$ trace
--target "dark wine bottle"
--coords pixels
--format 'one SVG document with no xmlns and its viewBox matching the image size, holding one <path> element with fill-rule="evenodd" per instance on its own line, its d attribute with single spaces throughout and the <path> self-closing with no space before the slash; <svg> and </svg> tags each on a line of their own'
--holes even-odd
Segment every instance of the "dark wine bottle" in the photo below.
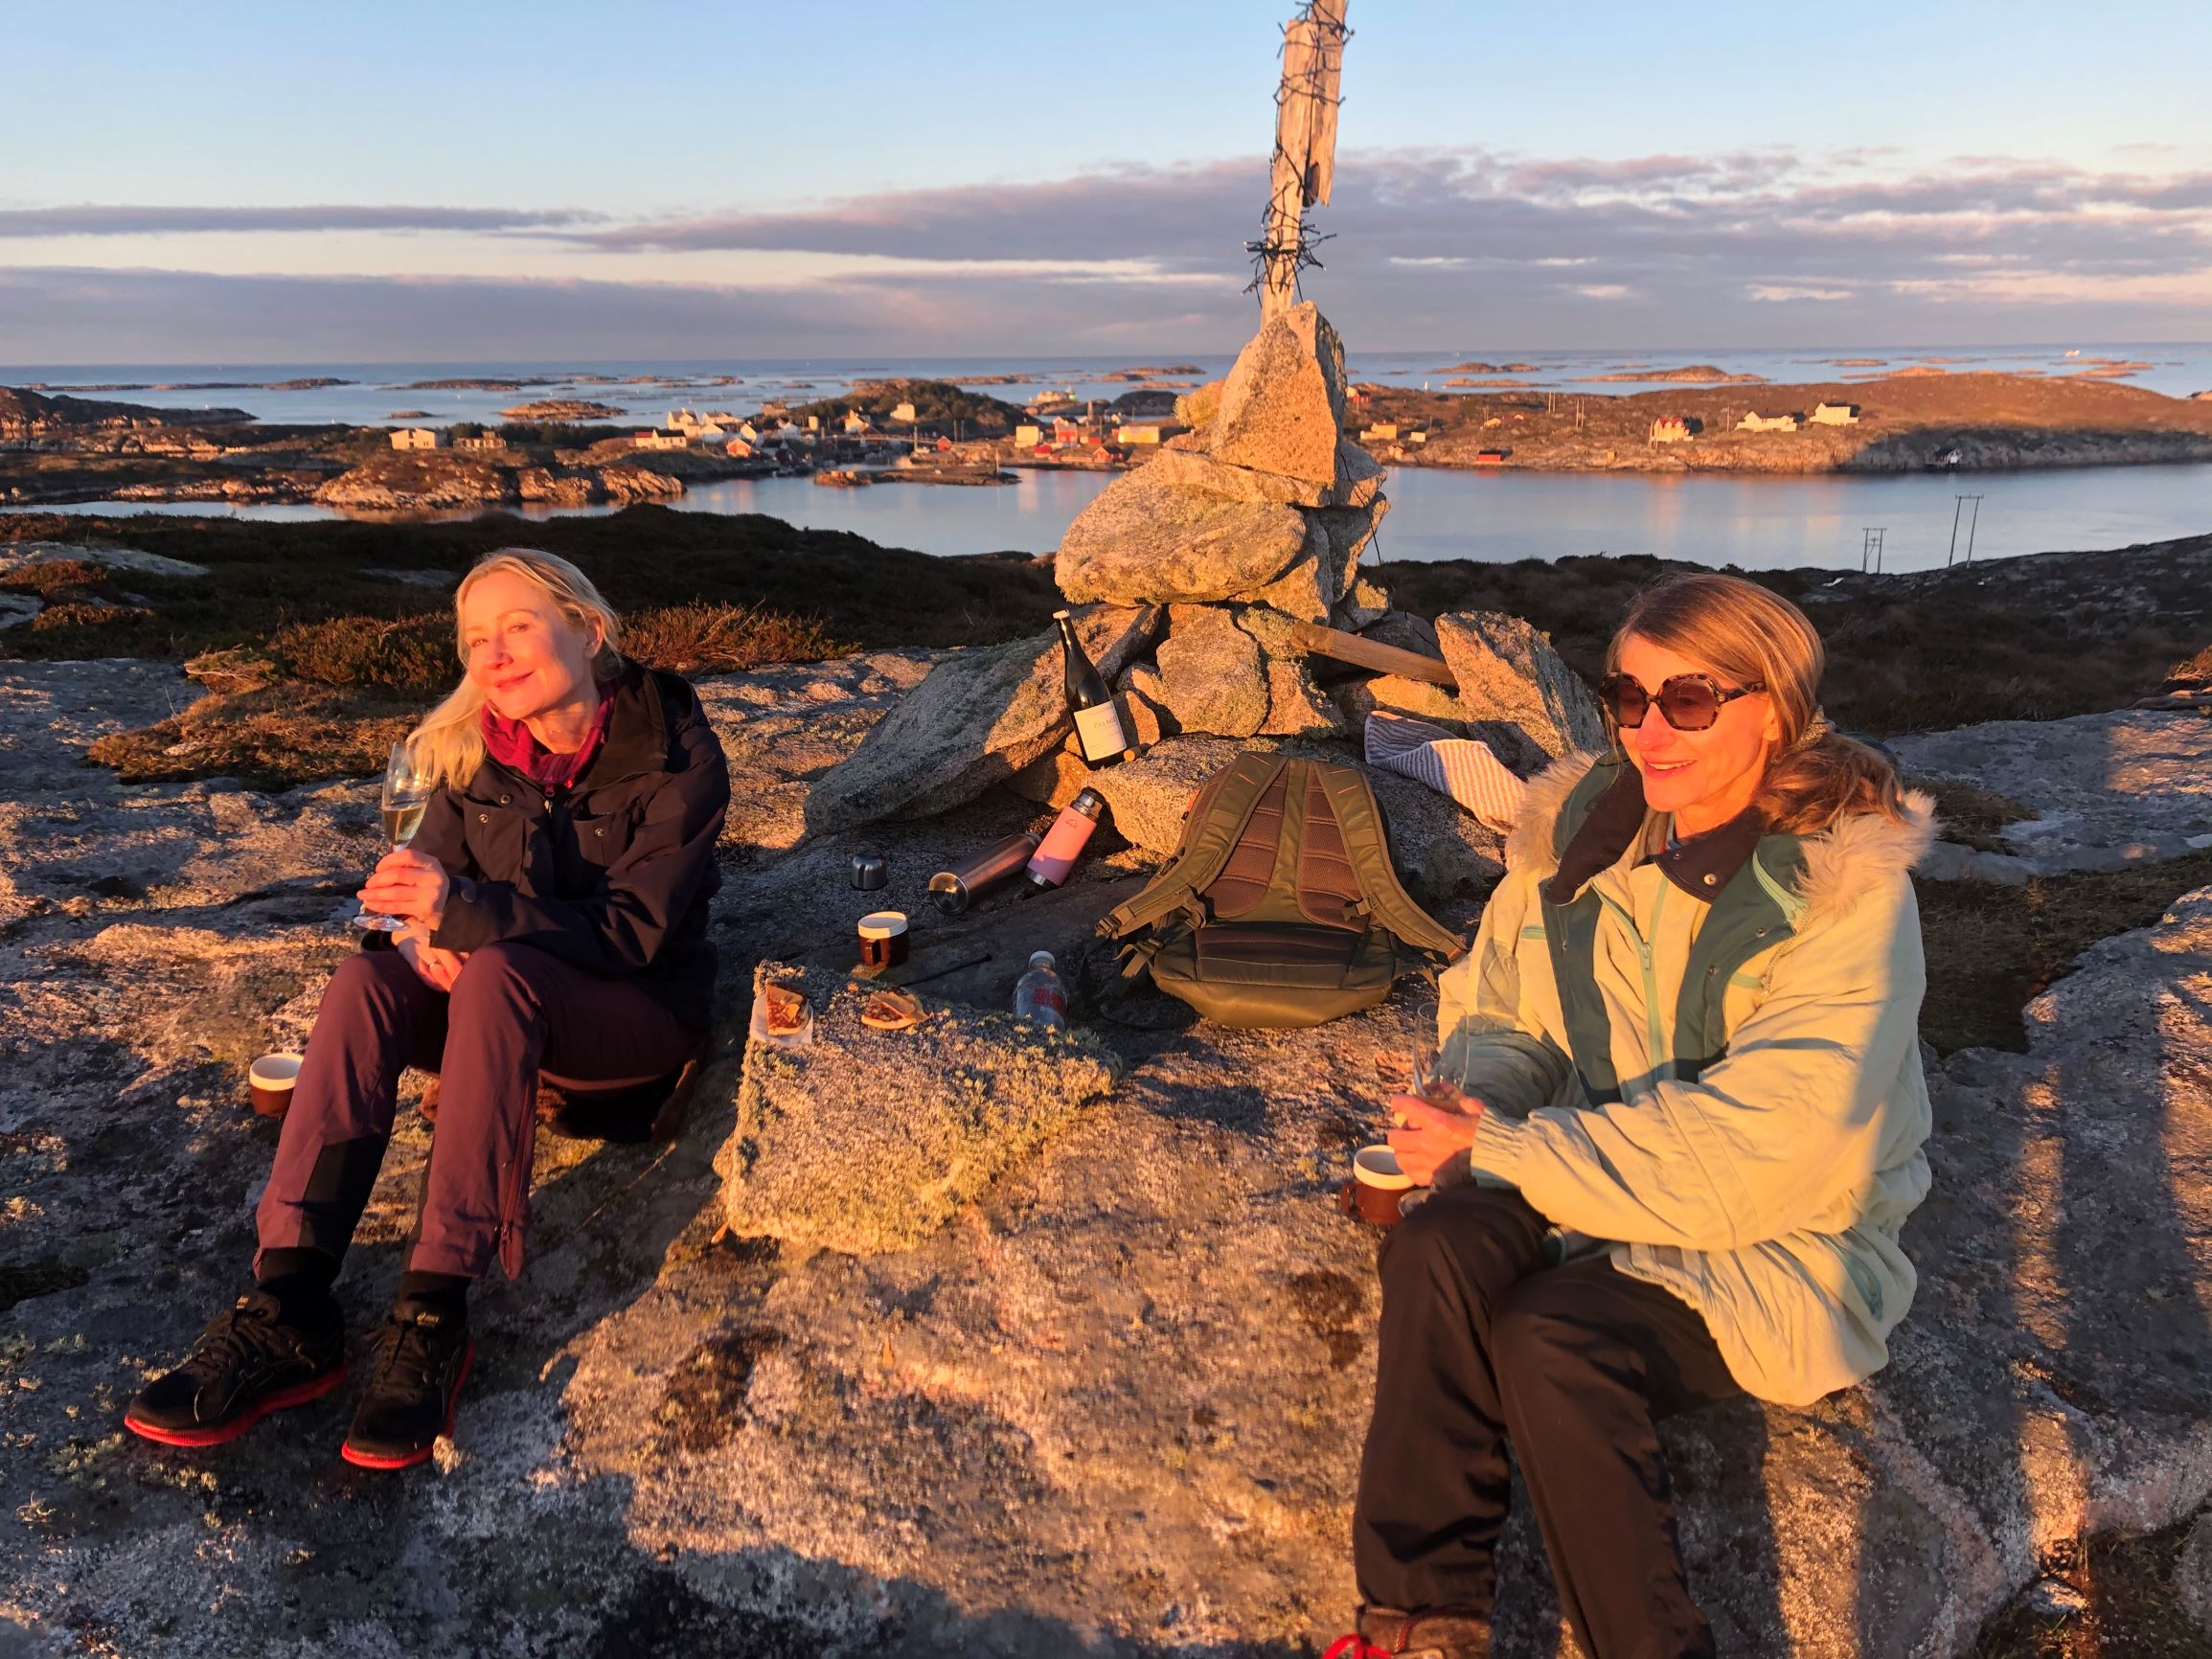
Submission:
<svg viewBox="0 0 2212 1659">
<path fill-rule="evenodd" d="M 1116 763 L 1134 752 L 1111 692 L 1083 650 L 1076 635 L 1069 610 L 1055 612 L 1062 639 L 1065 696 L 1072 715 L 1085 764 L 1096 767 Z"/>
</svg>

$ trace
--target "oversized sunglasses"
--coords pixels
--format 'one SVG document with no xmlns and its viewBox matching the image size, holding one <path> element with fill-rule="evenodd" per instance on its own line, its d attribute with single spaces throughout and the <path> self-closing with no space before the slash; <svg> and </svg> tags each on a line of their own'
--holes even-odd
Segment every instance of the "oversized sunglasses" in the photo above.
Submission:
<svg viewBox="0 0 2212 1659">
<path fill-rule="evenodd" d="M 1607 676 L 1598 687 L 1602 703 L 1621 729 L 1640 728 L 1650 707 L 1655 703 L 1668 725 L 1678 731 L 1701 731 L 1711 728 L 1718 720 L 1722 707 L 1732 700 L 1766 690 L 1764 682 L 1753 682 L 1736 690 L 1725 690 L 1709 675 L 1694 673 L 1672 676 L 1662 684 L 1655 695 L 1627 674 L 1616 673 Z"/>
</svg>

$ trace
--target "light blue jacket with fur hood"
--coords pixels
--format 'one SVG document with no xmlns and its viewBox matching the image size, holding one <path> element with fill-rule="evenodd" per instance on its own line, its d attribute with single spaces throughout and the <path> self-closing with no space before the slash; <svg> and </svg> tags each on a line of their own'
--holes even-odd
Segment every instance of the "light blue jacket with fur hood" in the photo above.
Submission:
<svg viewBox="0 0 2212 1659">
<path fill-rule="evenodd" d="M 1916 1031 L 1926 974 L 1910 869 L 1934 838 L 1931 802 L 1909 794 L 1904 822 L 1865 812 L 1804 836 L 1766 833 L 1752 817 L 1669 851 L 1666 819 L 1644 808 L 1640 779 L 1624 760 L 1575 756 L 1534 782 L 1471 953 L 1443 975 L 1439 1014 L 1446 1070 L 1487 1105 L 1467 1161 L 1476 1180 L 1514 1187 L 1579 1246 L 1604 1245 L 1620 1270 L 1664 1286 L 1700 1311 L 1735 1379 L 1754 1397 L 1802 1405 L 1879 1371 L 1917 1284 L 1898 1233 L 1930 1184 L 1924 1146 L 1931 1122 Z"/>
</svg>

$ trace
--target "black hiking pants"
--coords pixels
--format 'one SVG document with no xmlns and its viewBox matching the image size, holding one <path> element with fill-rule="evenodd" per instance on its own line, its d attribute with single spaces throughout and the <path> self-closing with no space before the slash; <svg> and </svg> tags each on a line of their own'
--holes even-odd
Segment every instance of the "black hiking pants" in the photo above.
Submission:
<svg viewBox="0 0 2212 1659">
<path fill-rule="evenodd" d="M 1530 1491 L 1565 1614 L 1590 1659 L 1679 1659 L 1714 1653 L 1710 1625 L 1689 1597 L 1678 1547 L 1671 1485 L 1655 1424 L 1664 1415 L 1739 1394 L 1699 1312 L 1668 1292 L 1597 1261 L 1547 1267 L 1544 1219 L 1515 1192 L 1463 1185 L 1442 1190 L 1390 1231 L 1381 1249 L 1382 1296 L 1376 1404 L 1360 1470 L 1353 1536 L 1357 1587 L 1364 1604 L 1414 1611 L 1454 1608 L 1488 1615 L 1494 1601 L 1494 1549 L 1509 1511 L 1509 1443 Z"/>
</svg>

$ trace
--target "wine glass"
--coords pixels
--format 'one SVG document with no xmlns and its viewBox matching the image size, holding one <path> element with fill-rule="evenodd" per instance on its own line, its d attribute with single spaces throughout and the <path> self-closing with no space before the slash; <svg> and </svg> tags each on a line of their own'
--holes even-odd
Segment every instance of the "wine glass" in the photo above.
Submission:
<svg viewBox="0 0 2212 1659">
<path fill-rule="evenodd" d="M 1409 1092 L 1437 1106 L 1456 1109 L 1463 1094 L 1457 1085 L 1444 1075 L 1438 1003 L 1425 1000 L 1414 1008 L 1414 1027 L 1408 1045 Z"/>
<path fill-rule="evenodd" d="M 384 834 L 394 849 L 407 846 L 419 830 L 435 788 L 435 780 L 410 741 L 392 745 L 381 785 L 381 811 Z M 351 920 L 353 925 L 365 930 L 396 932 L 409 925 L 404 919 L 373 913 L 364 906 Z"/>
</svg>

